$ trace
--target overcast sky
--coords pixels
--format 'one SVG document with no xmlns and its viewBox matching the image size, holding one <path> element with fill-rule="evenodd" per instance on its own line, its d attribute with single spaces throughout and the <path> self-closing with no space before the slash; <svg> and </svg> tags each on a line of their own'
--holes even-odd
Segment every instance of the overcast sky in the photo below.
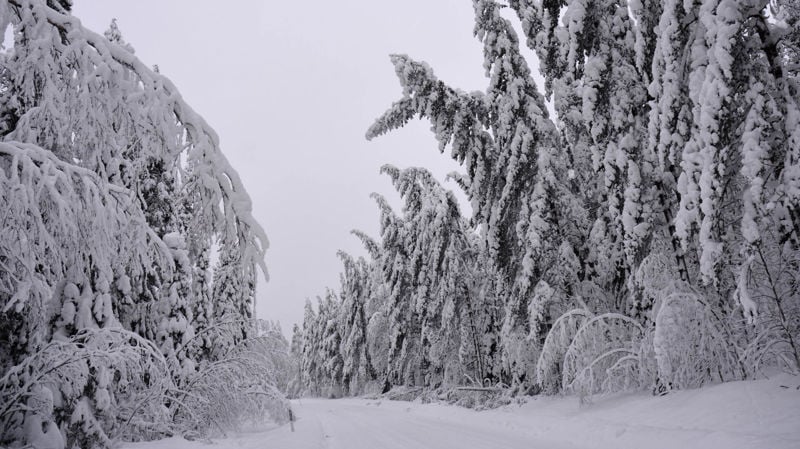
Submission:
<svg viewBox="0 0 800 449">
<path fill-rule="evenodd" d="M 340 265 L 335 253 L 340 248 L 357 255 L 365 254 L 349 231 L 355 227 L 377 237 L 378 209 L 368 195 L 374 191 L 395 199 L 388 177 L 379 175 L 380 165 L 425 166 L 440 178 L 459 167 L 446 155 L 440 154 L 428 124 L 417 121 L 403 129 L 368 143 L 363 136 L 370 123 L 402 95 L 388 54 L 405 53 L 429 63 L 441 80 L 468 91 L 485 89 L 480 42 L 472 36 L 473 14 L 469 0 L 247 0 L 225 2 L 205 0 L 75 0 L 74 14 L 89 28 L 102 33 L 115 17 L 123 35 L 146 65 L 156 64 L 175 83 L 188 103 L 212 125 L 220 136 L 222 149 L 239 173 L 253 201 L 255 215 L 271 239 L 266 259 L 271 279 L 258 285 L 258 316 L 281 321 L 285 333 L 290 333 L 292 324 L 302 321 L 304 299 L 323 295 L 327 285 L 338 289 Z"/>
</svg>

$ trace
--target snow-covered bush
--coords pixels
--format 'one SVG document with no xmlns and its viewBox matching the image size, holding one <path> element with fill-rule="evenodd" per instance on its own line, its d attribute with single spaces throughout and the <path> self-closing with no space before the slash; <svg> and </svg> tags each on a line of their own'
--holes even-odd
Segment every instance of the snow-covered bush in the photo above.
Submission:
<svg viewBox="0 0 800 449">
<path fill-rule="evenodd" d="M 390 346 L 390 339 L 388 333 L 388 318 L 384 311 L 377 311 L 369 319 L 367 326 L 367 339 L 368 345 L 367 349 L 371 354 L 371 359 L 375 370 L 380 373 L 385 373 L 388 369 L 388 365 Z"/>
<path fill-rule="evenodd" d="M 587 319 L 576 333 L 565 353 L 562 369 L 562 387 L 564 391 L 577 393 L 582 396 L 586 396 L 603 391 L 609 391 L 612 387 L 637 385 L 639 379 L 638 372 L 640 347 L 644 329 L 634 320 L 621 314 L 607 313 Z"/>
<path fill-rule="evenodd" d="M 758 243 L 753 249 L 755 253 L 743 265 L 736 294 L 747 322 L 743 325 L 753 336 L 748 345 L 744 357 L 748 368 L 757 373 L 762 366 L 779 366 L 788 371 L 796 373 L 800 372 L 800 255 L 787 245 L 771 245 L 767 247 Z"/>
<path fill-rule="evenodd" d="M 501 333 L 503 345 L 503 354 L 504 366 L 507 366 L 511 375 L 512 386 L 522 385 L 523 380 L 527 384 L 529 380 L 534 378 L 536 373 L 536 361 L 539 355 L 539 346 L 538 342 L 532 341 L 528 338 L 527 332 L 523 330 L 513 330 Z"/>
<path fill-rule="evenodd" d="M 592 314 L 584 309 L 574 309 L 560 316 L 554 323 L 545 340 L 536 365 L 537 380 L 543 392 L 554 393 L 561 390 L 563 382 L 562 378 L 564 357 L 575 336 L 587 321 L 592 318 Z"/>
<path fill-rule="evenodd" d="M 172 429 L 163 401 L 165 393 L 173 387 L 164 357 L 153 343 L 131 332 L 114 327 L 101 329 L 85 329 L 68 338 L 56 338 L 6 371 L 0 382 L 0 444 L 22 443 L 31 444 L 43 438 L 62 439 L 60 425 L 67 437 L 62 446 L 88 448 L 107 447 L 115 439 L 138 439 L 167 434 Z M 48 434 L 56 432 L 58 437 Z"/>
<path fill-rule="evenodd" d="M 675 289 L 667 289 L 656 306 L 655 332 L 653 339 L 653 346 L 658 366 L 658 379 L 660 388 L 696 388 L 709 382 L 741 379 L 746 374 L 743 370 L 730 325 L 722 311 L 714 308 L 697 292 L 690 289 L 686 286 L 679 286 Z"/>
<path fill-rule="evenodd" d="M 656 300 L 663 296 L 664 292 L 672 288 L 674 284 L 680 277 L 674 259 L 668 256 L 666 251 L 661 248 L 667 243 L 663 240 L 652 243 L 652 252 L 642 260 L 631 280 L 634 285 L 632 291 L 636 292 L 640 298 L 639 309 L 648 313 L 641 318 L 651 324 L 655 320 L 655 316 L 652 312 Z"/>
<path fill-rule="evenodd" d="M 261 322 L 259 334 L 235 345 L 215 360 L 204 363 L 196 371 L 189 374 L 171 391 L 167 392 L 167 399 L 175 424 L 185 435 L 204 436 L 229 432 L 247 423 L 260 423 L 267 419 L 280 423 L 288 421 L 288 404 L 282 391 L 288 381 L 290 363 L 288 344 L 277 327 Z M 242 323 L 226 323 L 235 332 Z"/>
<path fill-rule="evenodd" d="M 718 314 L 705 304 L 699 294 L 681 283 L 663 286 L 653 307 L 655 318 L 645 327 L 633 318 L 617 313 L 607 313 L 594 316 L 583 309 L 570 311 L 557 319 L 547 337 L 537 364 L 538 381 L 544 392 L 551 393 L 562 391 L 586 397 L 597 393 L 654 388 L 662 392 L 672 388 L 694 388 L 708 382 L 740 379 L 746 375 L 739 351 L 733 339 L 734 335 L 729 315 Z"/>
</svg>

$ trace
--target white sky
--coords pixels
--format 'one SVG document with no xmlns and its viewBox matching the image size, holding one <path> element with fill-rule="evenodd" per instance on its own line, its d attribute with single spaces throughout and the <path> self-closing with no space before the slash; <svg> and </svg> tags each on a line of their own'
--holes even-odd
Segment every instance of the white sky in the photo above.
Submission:
<svg viewBox="0 0 800 449">
<path fill-rule="evenodd" d="M 224 153 L 239 172 L 254 204 L 254 213 L 271 239 L 267 259 L 271 280 L 258 285 L 258 316 L 279 321 L 288 335 L 293 323 L 302 321 L 304 300 L 323 294 L 326 286 L 338 289 L 340 265 L 336 252 L 339 248 L 357 255 L 364 254 L 357 239 L 348 233 L 354 227 L 378 236 L 378 209 L 368 195 L 374 191 L 395 199 L 388 177 L 379 175 L 380 165 L 425 166 L 441 179 L 459 166 L 440 152 L 427 123 L 418 122 L 368 143 L 363 136 L 369 125 L 402 93 L 387 55 L 401 52 L 429 63 L 442 80 L 468 91 L 485 89 L 480 42 L 472 36 L 473 16 L 470 0 L 239 0 L 228 2 L 204 0 L 75 0 L 74 14 L 89 28 L 102 33 L 115 16 L 125 39 L 134 46 L 137 56 L 148 65 L 158 64 L 161 72 L 173 80 L 186 100 L 218 131 Z"/>
</svg>

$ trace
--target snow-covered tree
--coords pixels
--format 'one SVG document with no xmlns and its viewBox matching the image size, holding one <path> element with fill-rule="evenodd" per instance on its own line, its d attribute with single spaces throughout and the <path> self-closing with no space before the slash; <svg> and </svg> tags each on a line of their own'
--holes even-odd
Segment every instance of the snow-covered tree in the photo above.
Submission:
<svg viewBox="0 0 800 449">
<path fill-rule="evenodd" d="M 211 245 L 218 242 L 220 253 L 236 263 L 226 281 L 243 286 L 245 293 L 232 299 L 239 312 L 238 333 L 254 336 L 252 293 L 257 266 L 264 269 L 265 234 L 252 217 L 251 202 L 238 176 L 222 154 L 217 135 L 183 99 L 173 83 L 138 60 L 114 22 L 104 37 L 86 29 L 70 13 L 71 1 L 16 0 L 0 3 L 0 24 L 13 28 L 14 46 L 2 56 L 0 79 L 0 184 L 2 233 L 0 242 L 0 321 L 3 325 L 0 366 L 4 377 L 35 361 L 40 366 L 59 365 L 47 375 L 71 372 L 56 383 L 33 377 L 24 381 L 5 377 L 3 388 L 24 387 L 22 394 L 3 395 L 3 408 L 18 410 L 33 395 L 41 399 L 53 396 L 52 406 L 23 416 L 4 415 L 4 424 L 32 429 L 34 419 L 44 428 L 59 427 L 69 447 L 106 447 L 112 437 L 149 438 L 182 430 L 174 415 L 149 415 L 138 422 L 134 415 L 176 406 L 175 387 L 199 376 L 198 362 L 207 356 L 195 348 L 197 327 L 208 328 L 208 301 L 212 288 L 207 270 Z M 157 349 L 169 372 L 156 375 L 147 366 L 133 367 L 146 343 Z M 3 433 L 0 444 L 31 443 L 32 433 Z M 136 409 L 149 387 L 154 408 Z M 74 345 L 84 345 L 81 350 L 98 345 L 74 361 Z M 116 414 L 125 412 L 133 420 L 121 427 Z M 225 385 L 234 389 L 246 387 L 251 370 L 241 383 Z M 194 323 L 194 312 L 203 311 L 203 323 Z"/>
<path fill-rule="evenodd" d="M 201 364 L 197 370 L 184 376 L 181 383 L 168 397 L 173 421 L 189 435 L 207 435 L 210 431 L 219 432 L 239 429 L 242 425 L 263 423 L 268 418 L 279 423 L 288 421 L 288 405 L 284 398 L 291 373 L 289 346 L 278 324 L 258 320 L 251 332 L 249 338 L 225 349 L 223 353 L 217 354 L 213 362 Z"/>
<path fill-rule="evenodd" d="M 303 326 L 302 354 L 301 369 L 301 383 L 303 387 L 303 392 L 307 394 L 316 395 L 320 395 L 320 385 L 322 381 L 321 370 L 321 364 L 322 364 L 320 352 L 321 338 L 321 333 L 317 326 L 317 315 L 309 299 L 307 299 L 305 303 Z"/>
<path fill-rule="evenodd" d="M 339 311 L 341 303 L 335 292 L 329 289 L 326 293 L 325 298 L 320 300 L 318 310 L 317 325 L 320 330 L 320 349 L 321 367 L 323 375 L 323 394 L 329 397 L 338 397 L 342 394 L 344 371 L 344 365 L 343 354 L 341 353 L 342 337 L 339 320 Z"/>
<path fill-rule="evenodd" d="M 526 62 L 519 52 L 517 37 L 510 23 L 500 15 L 500 7 L 493 2 L 475 1 L 476 34 L 484 44 L 484 65 L 490 84 L 485 93 L 468 94 L 448 87 L 436 78 L 429 66 L 400 55 L 391 56 L 404 91 L 404 98 L 393 105 L 368 131 L 367 137 L 372 138 L 403 125 L 416 115 L 431 120 L 441 152 L 450 144 L 452 148 L 452 156 L 465 167 L 467 172 L 462 181 L 473 208 L 475 226 L 483 228 L 487 250 L 498 267 L 525 293 L 530 286 L 531 279 L 541 275 L 533 260 L 537 259 L 533 253 L 545 251 L 541 244 L 552 230 L 547 225 L 551 223 L 546 195 L 548 187 L 554 180 L 551 165 L 555 161 L 558 137 Z M 538 202 L 532 201 L 534 194 L 539 198 Z"/>
<path fill-rule="evenodd" d="M 389 176 L 402 201 L 402 213 L 397 215 L 381 195 L 372 194 L 380 209 L 381 239 L 377 242 L 358 230 L 353 232 L 365 245 L 372 261 L 354 258 L 340 252 L 344 265 L 338 302 L 328 300 L 320 304 L 318 314 L 328 313 L 334 302 L 339 311 L 335 329 L 341 338 L 340 353 L 326 351 L 324 340 L 336 335 L 329 319 L 315 318 L 313 309 L 308 304 L 304 324 L 304 373 L 313 390 L 324 382 L 317 376 L 319 364 L 337 366 L 342 357 L 344 387 L 352 393 L 382 385 L 384 389 L 397 385 L 418 385 L 432 388 L 477 383 L 496 374 L 490 360 L 497 355 L 497 307 L 489 298 L 494 298 L 492 276 L 482 265 L 476 245 L 477 238 L 461 215 L 454 194 L 444 189 L 427 170 L 416 168 L 401 169 L 387 165 L 380 170 Z M 336 370 L 323 370 L 325 376 L 338 375 Z M 337 378 L 326 377 L 327 381 L 337 384 Z"/>
<path fill-rule="evenodd" d="M 481 231 L 484 238 L 483 247 L 498 274 L 496 290 L 506 308 L 508 326 L 506 334 L 528 335 L 527 300 L 539 280 L 555 274 L 550 268 L 557 257 L 562 238 L 583 243 L 586 231 L 578 227 L 586 220 L 582 205 L 570 189 L 579 187 L 570 176 L 567 155 L 561 153 L 560 137 L 525 59 L 520 52 L 518 39 L 512 24 L 501 15 L 501 7 L 493 1 L 473 1 L 476 20 L 475 33 L 484 45 L 484 65 L 489 82 L 486 92 L 468 94 L 449 87 L 437 79 L 427 64 L 415 62 L 404 56 L 392 56 L 405 95 L 368 130 L 367 137 L 371 138 L 404 124 L 416 115 L 430 120 L 441 151 L 451 144 L 453 157 L 465 166 L 467 175 L 459 178 L 473 206 L 473 225 Z"/>
<path fill-rule="evenodd" d="M 303 374 L 302 370 L 303 366 L 303 346 L 304 334 L 302 326 L 298 324 L 294 324 L 290 346 L 290 352 L 291 374 L 286 393 L 287 398 L 295 398 L 299 396 L 303 393 Z"/>
<path fill-rule="evenodd" d="M 392 166 L 383 166 L 382 171 L 390 176 L 395 187 L 403 201 L 403 241 L 406 255 L 405 266 L 394 268 L 405 270 L 413 287 L 407 291 L 407 296 L 394 298 L 396 302 L 403 302 L 419 320 L 420 370 L 425 385 L 440 384 L 443 379 L 445 366 L 451 363 L 452 357 L 458 353 L 460 320 L 464 306 L 464 291 L 461 260 L 469 249 L 465 225 L 452 192 L 444 190 L 428 171 L 417 168 L 398 169 Z"/>
<path fill-rule="evenodd" d="M 140 211 L 137 215 L 130 192 L 104 182 L 92 172 L 61 161 L 47 151 L 32 145 L 13 142 L 0 144 L 5 169 L 1 170 L 4 195 L 0 200 L 5 211 L 2 236 L 3 288 L 0 297 L 3 302 L 3 373 L 13 372 L 23 362 L 48 347 L 42 356 L 49 357 L 59 350 L 68 348 L 50 344 L 94 329 L 119 327 L 119 322 L 114 312 L 114 303 L 130 295 L 129 275 L 136 271 L 126 267 L 130 260 L 167 266 L 168 256 L 148 244 L 147 225 Z M 101 355 L 102 350 L 86 354 L 86 360 L 77 361 L 70 368 L 83 369 L 85 374 L 74 378 L 75 383 L 61 383 L 54 395 L 67 394 L 71 401 L 61 401 L 51 415 L 41 415 L 37 418 L 45 421 L 60 417 L 66 422 L 86 423 L 86 427 L 74 427 L 68 434 L 68 442 L 82 442 L 88 445 L 104 444 L 108 421 L 96 429 L 95 417 L 73 407 L 91 407 L 91 402 L 80 402 L 85 385 L 103 380 L 89 375 L 90 355 Z M 37 378 L 26 389 L 45 388 Z M 5 407 L 18 406 L 12 401 L 25 396 L 8 398 Z M 64 360 L 70 360 L 71 354 L 63 354 Z M 44 359 L 41 363 L 60 363 Z"/>
<path fill-rule="evenodd" d="M 419 117 L 430 121 L 441 152 L 448 147 L 467 172 L 457 177 L 473 206 L 473 224 L 482 237 L 479 248 L 490 263 L 491 295 L 481 294 L 487 289 L 470 288 L 470 302 L 500 297 L 501 378 L 515 382 L 536 377 L 545 391 L 569 390 L 585 392 L 623 388 L 669 389 L 750 376 L 763 362 L 798 370 L 797 283 L 799 170 L 798 53 L 800 11 L 794 1 L 706 0 L 693 2 L 640 0 L 509 1 L 507 6 L 520 20 L 527 45 L 534 51 L 555 116 L 551 118 L 519 45 L 514 28 L 496 1 L 475 0 L 475 33 L 484 45 L 484 65 L 490 84 L 485 92 L 468 94 L 443 84 L 427 65 L 404 56 L 391 56 L 404 94 L 366 133 L 370 139 Z M 414 242 L 391 250 L 407 259 Z M 386 213 L 385 223 L 398 221 Z"/>
<path fill-rule="evenodd" d="M 365 310 L 371 291 L 371 266 L 364 258 L 354 259 L 346 253 L 341 251 L 337 254 L 342 261 L 344 269 L 340 277 L 341 281 L 340 292 L 341 301 L 339 322 L 342 328 L 341 354 L 343 359 L 343 384 L 347 391 L 354 393 L 358 392 L 368 382 L 376 380 L 377 374 L 372 363 L 371 355 L 368 349 L 368 334 L 367 330 L 368 318 Z"/>
</svg>

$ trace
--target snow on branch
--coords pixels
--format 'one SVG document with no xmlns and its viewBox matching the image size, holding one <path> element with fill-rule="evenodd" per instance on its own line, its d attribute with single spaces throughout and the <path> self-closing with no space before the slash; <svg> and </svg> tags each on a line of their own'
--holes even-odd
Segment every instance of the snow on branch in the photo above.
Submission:
<svg viewBox="0 0 800 449">
<path fill-rule="evenodd" d="M 656 317 L 653 344 L 659 375 L 659 380 L 665 388 L 696 388 L 713 381 L 739 380 L 746 375 L 736 351 L 736 341 L 732 338 L 729 326 L 697 292 L 681 290 L 668 293 L 660 302 Z"/>
<path fill-rule="evenodd" d="M 163 394 L 172 387 L 166 361 L 153 343 L 131 332 L 119 328 L 85 329 L 67 340 L 55 339 L 7 371 L 0 380 L 0 445 L 19 439 L 24 434 L 29 441 L 53 432 L 60 433 L 48 423 L 55 404 L 70 404 L 73 422 L 85 421 L 96 430 L 98 439 L 108 442 L 113 438 L 142 436 L 168 430 L 168 420 L 162 405 Z M 96 419 L 102 416 L 116 423 L 103 429 Z M 92 405 L 82 395 L 86 390 L 94 391 Z M 41 423 L 38 430 L 31 427 L 32 423 Z"/>
<path fill-rule="evenodd" d="M 278 381 L 289 365 L 288 345 L 282 337 L 278 338 L 268 331 L 238 343 L 217 360 L 192 373 L 175 389 L 169 392 L 173 406 L 171 412 L 178 426 L 186 430 L 189 435 L 205 436 L 214 431 L 226 432 L 240 428 L 243 424 L 264 422 L 267 417 L 280 424 L 288 420 L 288 404 L 278 388 Z"/>
<path fill-rule="evenodd" d="M 583 396 L 593 394 L 600 391 L 612 369 L 616 366 L 623 357 L 636 356 L 639 352 L 640 342 L 644 334 L 644 330 L 641 325 L 629 317 L 616 313 L 606 313 L 587 320 L 576 333 L 564 355 L 562 378 L 562 388 L 566 391 L 576 391 Z"/>
<path fill-rule="evenodd" d="M 561 388 L 562 383 L 561 370 L 565 353 L 570 346 L 574 337 L 586 321 L 592 318 L 592 314 L 584 309 L 574 309 L 563 314 L 553 323 L 552 327 L 545 340 L 537 362 L 537 382 L 545 392 L 553 393 Z"/>
<path fill-rule="evenodd" d="M 371 236 L 360 230 L 355 229 L 351 230 L 351 234 L 358 238 L 373 260 L 377 260 L 380 256 L 381 247 L 379 243 L 374 240 Z"/>
<path fill-rule="evenodd" d="M 90 81 L 98 75 L 103 79 L 134 77 L 131 85 L 139 87 L 123 100 L 146 106 L 140 110 L 127 113 L 143 115 L 133 119 L 133 126 L 149 126 L 177 153 L 169 155 L 177 162 L 185 161 L 187 187 L 202 192 L 195 209 L 196 214 L 211 217 L 212 232 L 220 233 L 224 242 L 237 242 L 242 248 L 247 261 L 257 264 L 266 276 L 267 272 L 263 257 L 268 244 L 266 234 L 252 215 L 252 202 L 238 174 L 220 150 L 219 138 L 212 128 L 184 101 L 175 85 L 166 77 L 150 69 L 126 48 L 109 42 L 106 38 L 83 27 L 78 19 L 50 8 L 40 0 L 13 0 L 9 2 L 12 15 L 12 23 L 23 22 L 25 32 L 39 35 L 43 26 L 57 29 L 51 33 L 60 37 L 61 41 L 48 42 L 55 47 L 47 57 L 54 60 L 52 69 L 57 71 L 76 70 L 77 79 L 85 79 L 83 88 L 91 90 Z M 45 92 L 38 92 L 33 86 L 21 85 L 34 91 L 25 93 L 35 98 L 44 96 L 46 108 L 68 107 L 59 104 L 54 85 L 45 85 Z M 68 124 L 51 123 L 56 133 L 53 142 L 58 143 L 68 142 L 75 137 Z M 12 131 L 12 138 L 29 141 L 37 137 L 35 127 Z M 28 64 L 36 68 L 42 50 L 31 51 Z M 49 121 L 59 122 L 61 114 L 55 109 L 49 112 Z M 61 54 L 71 55 L 76 58 L 69 64 L 58 59 Z M 28 114 L 43 114 L 42 106 L 34 107 Z M 160 115 L 159 111 L 169 111 L 174 119 Z M 20 118 L 20 123 L 27 123 L 25 115 Z"/>
<path fill-rule="evenodd" d="M 482 129 L 478 117 L 488 114 L 484 107 L 481 94 L 467 94 L 449 87 L 437 79 L 430 66 L 422 62 L 418 62 L 405 55 L 391 55 L 391 59 L 403 90 L 403 98 L 392 105 L 368 130 L 366 136 L 369 140 L 403 126 L 414 117 L 427 118 L 431 121 L 432 129 L 439 143 L 439 150 L 443 152 L 448 143 L 452 143 L 452 156 L 457 161 L 471 166 L 471 161 L 478 156 L 470 153 L 478 152 L 492 140 L 490 134 Z"/>
<path fill-rule="evenodd" d="M 0 217 L 4 231 L 0 237 L 0 252 L 4 265 L 0 279 L 0 287 L 11 296 L 1 307 L 4 312 L 14 309 L 19 313 L 26 305 L 26 301 L 46 301 L 56 281 L 66 276 L 89 271 L 89 265 L 110 267 L 116 263 L 108 258 L 126 254 L 131 259 L 150 260 L 169 257 L 169 251 L 157 236 L 152 235 L 141 212 L 132 200 L 132 193 L 126 189 L 105 182 L 93 171 L 61 161 L 50 152 L 31 144 L 15 142 L 0 142 L 0 185 L 5 194 L 0 197 L 0 207 L 4 212 Z"/>
</svg>

